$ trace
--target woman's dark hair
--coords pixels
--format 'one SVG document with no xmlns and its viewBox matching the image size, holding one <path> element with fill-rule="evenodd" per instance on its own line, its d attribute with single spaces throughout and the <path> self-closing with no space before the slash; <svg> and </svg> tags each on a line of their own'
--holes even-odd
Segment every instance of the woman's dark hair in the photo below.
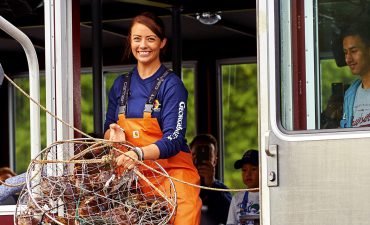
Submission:
<svg viewBox="0 0 370 225">
<path fill-rule="evenodd" d="M 129 58 L 129 57 L 131 53 L 131 44 L 130 39 L 132 27 L 134 26 L 134 24 L 138 23 L 142 24 L 146 26 L 162 40 L 166 39 L 165 32 L 165 27 L 163 21 L 158 16 L 153 13 L 149 12 L 144 12 L 137 16 L 133 18 L 133 19 L 130 26 L 128 35 L 126 40 L 126 44 L 124 56 L 125 58 Z"/>
</svg>

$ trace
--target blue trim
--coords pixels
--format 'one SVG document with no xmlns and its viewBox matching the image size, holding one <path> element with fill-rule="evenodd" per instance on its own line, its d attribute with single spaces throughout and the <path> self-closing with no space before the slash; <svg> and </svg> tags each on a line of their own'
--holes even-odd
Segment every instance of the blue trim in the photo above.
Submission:
<svg viewBox="0 0 370 225">
<path fill-rule="evenodd" d="M 355 101 L 356 93 L 358 88 L 362 82 L 362 80 L 361 79 L 357 79 L 356 81 L 352 83 L 352 84 L 347 90 L 345 93 L 344 99 L 343 110 L 343 114 L 342 119 L 340 122 L 340 127 L 344 128 L 348 128 L 352 127 L 353 113 L 353 106 Z"/>
<path fill-rule="evenodd" d="M 241 204 L 241 208 L 245 210 L 246 210 L 248 202 L 248 191 L 246 191 L 244 195 L 243 200 Z"/>
</svg>

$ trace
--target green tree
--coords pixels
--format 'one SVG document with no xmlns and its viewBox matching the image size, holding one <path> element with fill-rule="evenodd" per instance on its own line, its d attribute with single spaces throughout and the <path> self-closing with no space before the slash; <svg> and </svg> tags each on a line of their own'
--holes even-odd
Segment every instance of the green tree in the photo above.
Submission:
<svg viewBox="0 0 370 225">
<path fill-rule="evenodd" d="M 92 74 L 82 74 L 81 77 L 80 81 L 81 87 L 81 124 L 82 130 L 86 133 L 92 133 L 94 130 L 94 123 L 93 119 L 94 115 L 93 110 L 93 87 Z"/>
<path fill-rule="evenodd" d="M 183 68 L 182 72 L 183 74 L 182 79 L 185 86 L 188 92 L 187 111 L 187 125 L 186 138 L 189 142 L 190 141 L 194 138 L 196 134 L 195 127 L 195 112 L 194 91 L 194 68 Z"/>
</svg>

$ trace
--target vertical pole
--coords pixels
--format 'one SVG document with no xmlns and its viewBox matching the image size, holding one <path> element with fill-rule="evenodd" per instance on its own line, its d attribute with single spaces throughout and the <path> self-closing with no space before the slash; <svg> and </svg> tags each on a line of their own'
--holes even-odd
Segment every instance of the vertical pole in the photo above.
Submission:
<svg viewBox="0 0 370 225">
<path fill-rule="evenodd" d="M 306 52 L 301 49 L 306 49 L 305 36 L 305 20 L 304 5 L 303 1 L 298 0 L 294 0 L 292 3 L 292 49 L 293 71 L 293 93 L 294 101 L 293 99 L 294 107 L 294 123 L 293 130 L 307 130 L 307 121 L 306 88 Z"/>
<path fill-rule="evenodd" d="M 74 126 L 73 109 L 73 63 L 72 30 L 72 0 L 59 1 L 53 0 L 44 0 L 45 20 L 45 71 L 46 93 L 46 101 L 47 109 L 67 123 Z M 72 129 L 47 114 L 47 146 L 58 140 L 67 140 L 73 138 L 74 133 Z M 48 159 L 58 159 L 60 160 L 69 158 L 73 153 L 73 148 L 70 148 L 68 152 L 62 149 L 58 149 L 53 156 L 50 154 Z M 53 170 L 49 172 L 52 174 L 57 170 Z M 61 167 L 61 165 L 54 165 L 57 167 Z"/>
<path fill-rule="evenodd" d="M 81 64 L 80 55 L 80 5 L 79 1 L 72 1 L 72 31 L 73 65 L 73 109 L 74 127 L 81 130 L 82 127 L 81 122 L 81 85 L 80 78 L 81 74 L 80 70 Z M 74 138 L 80 138 L 81 134 L 77 132 L 74 132 Z"/>
<path fill-rule="evenodd" d="M 182 49 L 181 28 L 181 9 L 178 7 L 173 7 L 172 10 L 172 56 L 173 62 L 172 60 L 173 66 L 173 70 L 177 75 L 181 77 L 182 73 L 182 64 L 181 66 L 182 60 Z"/>
<path fill-rule="evenodd" d="M 94 123 L 94 132 L 97 134 L 103 134 L 103 117 L 102 102 L 103 104 L 102 97 L 103 99 L 102 92 L 102 19 L 101 12 L 102 6 L 101 0 L 92 0 L 92 29 L 93 57 L 92 61 L 93 63 L 93 101 Z"/>
</svg>

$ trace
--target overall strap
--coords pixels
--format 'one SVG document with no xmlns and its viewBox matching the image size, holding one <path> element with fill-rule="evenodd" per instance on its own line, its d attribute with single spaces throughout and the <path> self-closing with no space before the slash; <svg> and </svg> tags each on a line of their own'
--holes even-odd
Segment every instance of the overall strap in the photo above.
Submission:
<svg viewBox="0 0 370 225">
<path fill-rule="evenodd" d="M 126 115 L 127 107 L 127 102 L 130 88 L 130 84 L 132 75 L 132 71 L 131 71 L 128 73 L 123 75 L 123 83 L 121 95 L 120 99 L 119 114 L 121 114 Z"/>
<path fill-rule="evenodd" d="M 149 96 L 144 108 L 144 117 L 150 117 L 151 114 L 153 110 L 153 104 L 156 96 L 160 88 L 160 86 L 164 80 L 167 76 L 169 74 L 173 71 L 171 70 L 166 68 L 166 69 L 162 74 L 162 75 L 157 78 L 156 81 L 155 85 L 153 87 L 150 95 Z"/>
<path fill-rule="evenodd" d="M 241 208 L 245 210 L 247 208 L 248 200 L 248 191 L 246 191 L 244 195 L 243 200 L 241 206 Z"/>
</svg>

